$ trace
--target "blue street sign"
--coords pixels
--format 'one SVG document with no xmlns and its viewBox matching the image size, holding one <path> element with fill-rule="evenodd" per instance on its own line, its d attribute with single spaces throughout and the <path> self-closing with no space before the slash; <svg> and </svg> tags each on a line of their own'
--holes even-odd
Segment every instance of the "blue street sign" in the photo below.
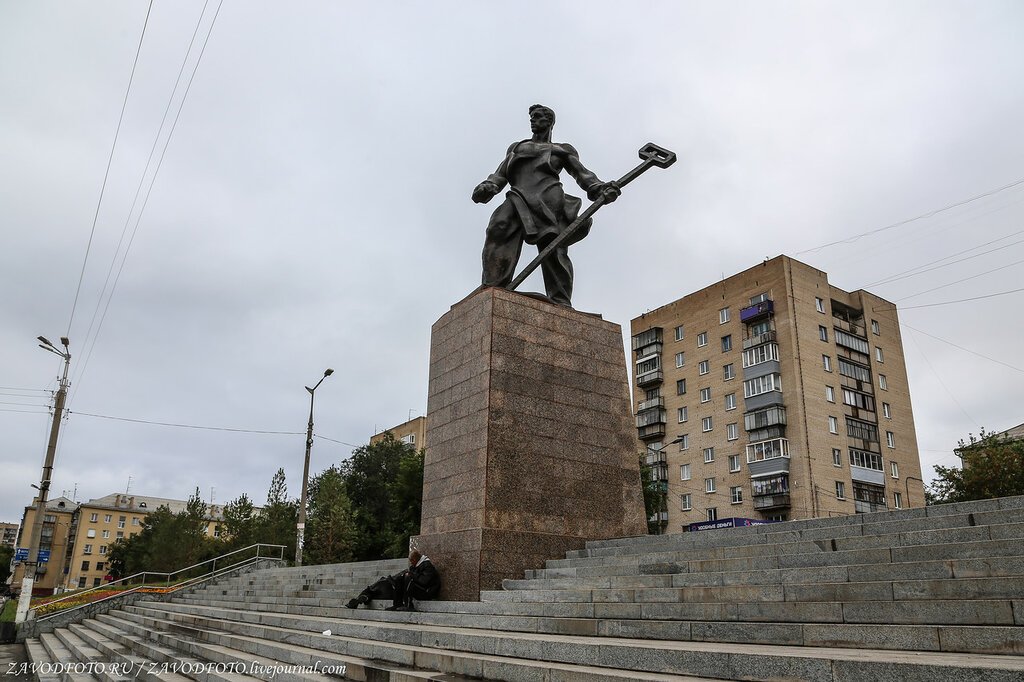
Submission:
<svg viewBox="0 0 1024 682">
<path fill-rule="evenodd" d="M 38 563 L 45 563 L 49 561 L 50 555 L 50 550 L 46 550 L 40 549 L 38 552 L 37 559 Z"/>
<path fill-rule="evenodd" d="M 20 548 L 20 547 L 16 549 L 14 557 L 14 561 L 19 561 L 19 562 L 28 560 L 29 550 L 28 548 Z"/>
</svg>

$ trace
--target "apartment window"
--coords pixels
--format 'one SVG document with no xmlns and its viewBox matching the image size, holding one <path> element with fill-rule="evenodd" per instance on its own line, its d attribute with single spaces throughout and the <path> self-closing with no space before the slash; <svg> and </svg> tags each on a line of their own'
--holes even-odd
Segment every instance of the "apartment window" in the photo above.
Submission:
<svg viewBox="0 0 1024 682">
<path fill-rule="evenodd" d="M 86 571 L 90 570 L 90 562 L 87 560 L 83 561 L 82 560 L 81 569 L 82 571 Z"/>
<path fill-rule="evenodd" d="M 746 368 L 765 362 L 779 359 L 778 352 L 778 347 L 776 343 L 767 343 L 743 351 L 742 366 Z"/>
<path fill-rule="evenodd" d="M 714 450 L 713 446 L 708 448 L 704 448 L 703 452 L 704 458 L 704 463 L 709 463 L 713 462 L 715 458 L 714 454 Z"/>
<path fill-rule="evenodd" d="M 875 358 L 878 363 L 884 363 L 883 352 L 881 348 L 876 346 L 875 349 Z"/>
<path fill-rule="evenodd" d="M 829 416 L 828 419 L 829 432 L 833 434 L 838 434 L 838 422 L 837 418 L 833 416 Z"/>
<path fill-rule="evenodd" d="M 99 577 L 97 577 L 93 579 L 93 587 L 99 587 L 101 584 L 101 580 L 103 580 Z"/>
<path fill-rule="evenodd" d="M 738 504 L 742 502 L 742 486 L 734 486 L 730 488 L 731 504 Z"/>
<path fill-rule="evenodd" d="M 677 352 L 675 355 L 675 364 L 677 368 L 683 367 L 685 363 L 685 352 Z"/>
<path fill-rule="evenodd" d="M 839 374 L 867 383 L 871 383 L 871 377 L 870 372 L 867 368 L 848 361 L 840 356 L 839 361 Z"/>
<path fill-rule="evenodd" d="M 739 436 L 738 433 L 738 423 L 731 423 L 727 425 L 727 440 L 737 440 Z"/>
<path fill-rule="evenodd" d="M 104 570 L 104 566 L 105 566 L 104 562 L 97 562 L 95 567 L 97 571 L 101 571 Z"/>
<path fill-rule="evenodd" d="M 700 389 L 700 403 L 706 403 L 710 402 L 711 398 L 711 387 L 708 387 Z"/>
<path fill-rule="evenodd" d="M 97 522 L 98 518 L 98 514 L 96 513 L 91 513 L 90 518 L 90 522 Z"/>
<path fill-rule="evenodd" d="M 837 467 L 842 467 L 842 450 L 833 448 L 832 453 L 833 465 Z"/>
<path fill-rule="evenodd" d="M 87 554 L 88 555 L 92 554 L 92 550 L 93 546 L 92 544 L 85 544 L 83 548 L 83 554 Z"/>
<path fill-rule="evenodd" d="M 85 588 L 86 586 L 86 577 L 80 577 L 78 581 L 78 588 Z"/>
<path fill-rule="evenodd" d="M 691 480 L 691 464 L 681 464 L 680 467 L 680 480 L 685 481 Z"/>
<path fill-rule="evenodd" d="M 704 360 L 699 363 L 698 369 L 700 375 L 705 375 L 709 373 L 709 360 Z"/>
<path fill-rule="evenodd" d="M 717 508 L 707 508 L 706 511 L 707 521 L 716 521 L 718 518 Z"/>
<path fill-rule="evenodd" d="M 102 537 L 105 538 L 109 538 L 110 536 L 110 531 L 105 529 L 102 532 Z"/>
<path fill-rule="evenodd" d="M 835 481 L 835 493 L 837 498 L 841 500 L 845 500 L 845 483 L 840 481 Z"/>
<path fill-rule="evenodd" d="M 686 379 L 680 379 L 676 381 L 676 385 L 677 395 L 684 395 L 686 392 Z"/>
<path fill-rule="evenodd" d="M 884 417 L 889 418 L 891 418 L 891 409 L 889 404 L 887 403 L 883 403 L 882 408 L 883 406 L 883 413 Z"/>
<path fill-rule="evenodd" d="M 736 409 L 736 393 L 731 393 L 726 395 L 725 396 L 725 408 L 727 411 Z"/>
<path fill-rule="evenodd" d="M 828 329 L 824 326 L 819 325 L 819 337 L 821 341 L 828 342 Z"/>
<path fill-rule="evenodd" d="M 887 390 L 887 381 L 885 375 L 879 374 L 878 379 L 879 388 L 883 390 Z"/>
<path fill-rule="evenodd" d="M 827 401 L 834 403 L 835 401 L 835 396 L 834 387 L 826 385 L 825 388 L 825 393 Z"/>
<path fill-rule="evenodd" d="M 107 546 L 108 545 L 100 545 L 99 548 L 99 554 L 104 555 L 106 554 Z"/>
<path fill-rule="evenodd" d="M 773 373 L 744 381 L 744 393 L 746 399 L 772 391 L 781 391 L 781 374 Z"/>
<path fill-rule="evenodd" d="M 108 515 L 110 514 L 104 516 L 104 522 L 106 523 L 110 523 L 112 520 L 112 515 Z"/>
<path fill-rule="evenodd" d="M 739 455 L 730 455 L 728 459 L 729 463 L 729 471 L 733 473 L 740 471 L 741 468 L 740 457 Z"/>
<path fill-rule="evenodd" d="M 887 430 L 886 435 L 886 443 L 889 448 L 895 448 L 895 437 L 893 432 Z"/>
<path fill-rule="evenodd" d="M 899 479 L 899 472 L 898 463 L 893 460 L 890 464 L 891 477 L 895 479 Z"/>
<path fill-rule="evenodd" d="M 680 509 L 683 511 L 688 511 L 692 510 L 692 498 L 690 493 L 685 493 L 680 495 Z"/>
<path fill-rule="evenodd" d="M 680 444 L 679 450 L 682 451 L 689 449 L 689 439 L 688 434 L 684 434 L 679 437 L 679 446 Z"/>
<path fill-rule="evenodd" d="M 852 466 L 856 466 L 881 472 L 884 471 L 883 458 L 879 454 L 850 448 L 850 461 Z"/>
<path fill-rule="evenodd" d="M 116 538 L 123 538 L 124 536 L 124 532 L 122 531 L 117 531 L 116 534 Z"/>
<path fill-rule="evenodd" d="M 817 312 L 822 313 L 826 313 L 823 299 L 819 297 L 815 297 L 815 304 Z"/>
<path fill-rule="evenodd" d="M 830 355 L 826 355 L 822 354 L 823 369 L 827 372 L 832 372 L 832 365 Z"/>
<path fill-rule="evenodd" d="M 697 341 L 697 346 L 702 347 L 707 346 L 708 340 L 707 331 L 698 334 Z"/>
<path fill-rule="evenodd" d="M 713 422 L 711 416 L 707 416 L 702 419 L 702 432 L 708 432 L 712 431 L 713 427 Z"/>
<path fill-rule="evenodd" d="M 685 406 L 677 408 L 677 419 L 678 423 L 685 423 L 688 419 L 688 407 Z"/>
<path fill-rule="evenodd" d="M 851 389 L 843 388 L 843 402 L 847 405 L 874 412 L 875 410 L 875 404 L 873 396 L 858 392 Z"/>
<path fill-rule="evenodd" d="M 866 441 L 878 443 L 878 429 L 874 424 L 846 417 L 848 437 L 860 439 Z"/>
<path fill-rule="evenodd" d="M 727 352 L 732 350 L 732 344 L 731 335 L 728 335 L 721 337 L 721 348 L 722 352 Z"/>
<path fill-rule="evenodd" d="M 720 324 L 724 324 L 728 322 L 730 318 L 730 313 L 729 306 L 719 310 L 719 316 Z"/>
<path fill-rule="evenodd" d="M 705 489 L 706 493 L 712 493 L 716 492 L 715 480 L 713 476 L 705 479 Z"/>
<path fill-rule="evenodd" d="M 732 380 L 735 376 L 735 371 L 733 362 L 723 366 L 723 379 L 726 381 Z"/>
<path fill-rule="evenodd" d="M 126 520 L 126 516 L 119 516 L 118 526 L 117 527 L 122 529 L 125 528 Z"/>
<path fill-rule="evenodd" d="M 871 320 L 871 330 L 874 335 L 880 335 L 880 330 L 879 323 L 875 320 Z"/>
<path fill-rule="evenodd" d="M 684 339 L 684 329 L 683 324 L 675 327 L 674 331 L 674 335 L 675 341 L 680 341 Z"/>
<path fill-rule="evenodd" d="M 893 492 L 893 498 L 894 508 L 898 509 L 902 508 L 902 496 L 900 492 Z"/>
<path fill-rule="evenodd" d="M 96 530 L 94 529 L 88 529 L 86 533 L 86 537 L 89 538 L 95 538 L 96 536 Z"/>
</svg>

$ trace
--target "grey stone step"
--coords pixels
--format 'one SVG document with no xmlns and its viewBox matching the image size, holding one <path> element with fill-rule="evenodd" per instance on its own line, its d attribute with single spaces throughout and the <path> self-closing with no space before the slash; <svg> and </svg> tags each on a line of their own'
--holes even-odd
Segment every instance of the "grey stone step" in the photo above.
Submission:
<svg viewBox="0 0 1024 682">
<path fill-rule="evenodd" d="M 426 646 L 379 642 L 358 638 L 282 629 L 165 613 L 159 618 L 138 613 L 143 608 L 119 614 L 147 629 L 172 629 L 176 632 L 190 631 L 203 648 L 210 648 L 215 643 L 249 655 L 258 651 L 286 663 L 296 665 L 314 665 L 316 661 L 387 661 L 391 667 L 376 662 L 378 669 L 390 674 L 385 679 L 400 679 L 390 673 L 414 674 L 420 679 L 460 680 L 465 679 L 510 680 L 561 680 L 575 682 L 587 680 L 681 680 L 702 681 L 705 677 L 668 675 L 653 671 L 618 669 L 613 666 L 591 666 L 582 661 L 554 662 L 520 657 L 513 653 L 463 652 L 455 649 Z M 356 673 L 353 679 L 378 679 Z M 289 682 L 279 675 L 276 679 Z M 177 616 L 177 621 L 165 619 Z"/>
<path fill-rule="evenodd" d="M 837 648 L 793 647 L 695 642 L 637 640 L 605 637 L 578 637 L 464 629 L 422 631 L 415 626 L 405 630 L 426 638 L 426 647 L 376 641 L 368 645 L 377 656 L 399 656 L 408 649 L 427 649 L 424 654 L 440 664 L 458 668 L 463 662 L 440 663 L 472 657 L 497 656 L 573 664 L 588 663 L 643 672 L 702 675 L 726 679 L 781 679 L 834 680 L 875 678 L 894 680 L 1019 680 L 1024 673 L 1024 661 L 1021 657 L 872 650 L 855 651 Z M 149 628 L 166 627 L 175 622 L 179 627 L 212 628 L 233 633 L 222 636 L 229 641 L 240 641 L 259 636 L 267 648 L 281 647 L 270 640 L 300 642 L 320 650 L 337 641 L 358 642 L 365 647 L 368 640 L 333 636 L 328 638 L 309 631 L 194 616 L 163 610 L 162 617 L 138 616 L 139 623 Z M 160 608 L 130 607 L 135 612 L 160 613 Z M 474 674 L 462 668 L 460 673 Z"/>
<path fill-rule="evenodd" d="M 134 606 L 141 609 L 151 605 L 159 610 L 315 631 L 331 629 L 337 633 L 373 639 L 390 639 L 396 626 L 417 628 L 417 633 L 436 626 L 510 630 L 526 632 L 695 641 L 710 641 L 767 644 L 1002 654 L 1024 654 L 1024 628 L 1013 626 L 882 625 L 683 621 L 650 621 L 618 619 L 589 620 L 546 617 L 504 617 L 436 612 L 397 613 L 393 612 L 343 611 L 328 615 L 294 614 L 208 607 L 176 603 Z"/>
<path fill-rule="evenodd" d="M 56 682 L 60 679 L 60 675 L 53 670 L 53 661 L 50 654 L 39 639 L 35 638 L 30 638 L 25 641 L 28 662 L 33 663 L 35 672 L 34 675 L 35 682 Z M 44 668 L 44 664 L 50 667 L 48 669 Z"/>
<path fill-rule="evenodd" d="M 120 668 L 120 662 L 111 661 L 100 651 L 94 647 L 87 641 L 82 639 L 74 632 L 66 628 L 61 628 L 52 632 L 70 652 L 77 661 L 83 664 L 93 666 L 90 670 L 91 677 L 101 682 L 125 682 L 130 679 Z"/>
<path fill-rule="evenodd" d="M 91 674 L 78 668 L 79 660 L 76 656 L 58 636 L 52 633 L 42 633 L 39 638 L 44 658 L 37 660 L 33 657 L 32 661 L 44 664 L 48 662 L 52 667 L 48 670 L 44 666 L 41 674 L 38 674 L 39 679 L 56 679 L 62 682 L 95 682 L 96 678 Z M 32 654 L 34 650 L 30 649 L 28 653 Z M 40 653 L 37 649 L 34 653 Z"/>
</svg>

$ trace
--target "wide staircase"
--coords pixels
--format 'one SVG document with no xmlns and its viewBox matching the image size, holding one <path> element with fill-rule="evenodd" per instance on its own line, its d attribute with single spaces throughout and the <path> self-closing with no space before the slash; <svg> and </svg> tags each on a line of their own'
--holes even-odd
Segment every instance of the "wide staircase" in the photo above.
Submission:
<svg viewBox="0 0 1024 682">
<path fill-rule="evenodd" d="M 806 680 L 894 682 L 1022 682 L 1024 671 L 1024 496 L 926 508 L 683 534 L 599 541 L 481 596 L 481 602 L 424 602 L 412 613 L 345 608 L 343 603 L 376 577 L 402 569 L 404 560 L 261 571 L 227 579 L 167 602 L 140 602 L 41 636 L 28 643 L 33 661 L 121 661 L 132 670 L 61 674 L 62 680 L 228 680 L 303 681 L 342 677 L 359 680 L 525 680 L 579 682 L 593 680 Z"/>
</svg>

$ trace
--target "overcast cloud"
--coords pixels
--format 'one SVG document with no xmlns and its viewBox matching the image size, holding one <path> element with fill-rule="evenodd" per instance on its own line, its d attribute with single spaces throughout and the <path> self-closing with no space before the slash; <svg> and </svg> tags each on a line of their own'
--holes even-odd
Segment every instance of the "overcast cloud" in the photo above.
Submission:
<svg viewBox="0 0 1024 682">
<path fill-rule="evenodd" d="M 147 2 L 0 2 L 0 520 L 18 522 L 38 480 L 50 422 L 45 410 L 61 361 L 35 347 L 35 336 L 71 336 L 73 387 L 50 496 L 75 489 L 81 500 L 129 489 L 134 493 L 185 499 L 196 487 L 220 504 L 246 492 L 261 504 L 275 469 L 285 467 L 291 493 L 297 496 L 305 437 L 174 428 L 103 419 L 86 414 L 214 427 L 304 432 L 310 384 L 329 366 L 337 370 L 317 391 L 316 433 L 313 453 L 313 472 L 338 462 L 377 431 L 425 411 L 430 324 L 479 284 L 483 229 L 494 205 L 473 205 L 469 193 L 496 167 L 509 143 L 529 136 L 526 108 L 537 101 L 556 109 L 555 140 L 571 142 L 601 179 L 614 179 L 636 164 L 636 150 L 650 140 L 679 153 L 672 169 L 647 173 L 598 215 L 592 235 L 573 249 L 577 275 L 574 305 L 627 327 L 630 319 L 772 256 L 785 253 L 828 272 L 834 286 L 867 289 L 899 304 L 922 464 L 953 464 L 956 441 L 983 426 L 1000 431 L 1021 423 L 1021 292 L 941 306 L 913 308 L 1019 289 L 1024 269 L 1024 184 L 856 241 L 809 250 L 939 209 L 1024 178 L 1024 5 L 1018 2 L 514 2 L 223 2 L 109 305 L 101 294 L 123 231 L 134 234 L 129 210 L 203 2 L 154 2 L 110 171 L 70 332 L 68 326 L 112 141 L 147 9 Z M 210 0 L 185 72 L 187 78 L 219 2 Z M 889 283 L 882 281 L 937 260 L 939 265 L 992 250 L 988 254 Z M 542 290 L 538 275 L 522 288 Z"/>
</svg>

